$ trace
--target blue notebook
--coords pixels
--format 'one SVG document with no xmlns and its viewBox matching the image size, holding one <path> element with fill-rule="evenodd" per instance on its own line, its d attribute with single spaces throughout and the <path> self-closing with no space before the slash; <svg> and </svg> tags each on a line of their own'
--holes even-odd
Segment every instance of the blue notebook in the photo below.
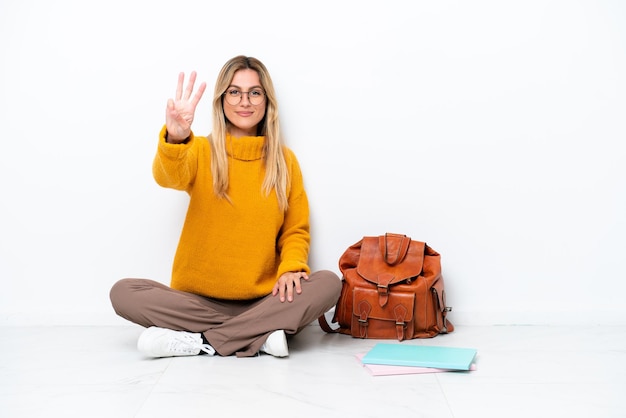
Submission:
<svg viewBox="0 0 626 418">
<path fill-rule="evenodd" d="M 397 343 L 398 344 L 378 343 L 362 357 L 362 364 L 369 364 L 426 367 L 459 370 L 470 370 L 471 365 L 477 353 L 476 349 L 468 348 L 429 346 L 413 345 Z"/>
</svg>

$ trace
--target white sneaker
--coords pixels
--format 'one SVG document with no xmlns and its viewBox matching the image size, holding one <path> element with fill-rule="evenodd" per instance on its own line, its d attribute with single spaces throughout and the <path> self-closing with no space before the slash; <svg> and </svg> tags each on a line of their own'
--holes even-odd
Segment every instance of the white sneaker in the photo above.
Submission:
<svg viewBox="0 0 626 418">
<path fill-rule="evenodd" d="M 151 357 L 161 357 L 184 356 L 198 355 L 202 350 L 210 355 L 215 355 L 215 350 L 209 345 L 203 343 L 201 334 L 182 331 L 176 331 L 164 328 L 154 327 L 154 326 L 146 329 L 141 335 L 137 344 L 138 350 Z"/>
<path fill-rule="evenodd" d="M 263 345 L 261 346 L 260 351 L 271 355 L 275 357 L 286 357 L 289 355 L 285 332 L 282 330 L 278 330 L 271 333 Z"/>
</svg>

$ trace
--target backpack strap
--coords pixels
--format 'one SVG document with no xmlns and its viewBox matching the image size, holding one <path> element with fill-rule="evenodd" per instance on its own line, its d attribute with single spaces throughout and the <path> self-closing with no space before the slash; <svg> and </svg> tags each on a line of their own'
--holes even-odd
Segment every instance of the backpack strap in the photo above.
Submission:
<svg viewBox="0 0 626 418">
<path fill-rule="evenodd" d="M 401 341 L 405 339 L 405 334 L 406 320 L 408 312 L 407 308 L 401 304 L 398 304 L 393 310 L 396 322 L 395 321 L 397 337 L 398 341 Z"/>
<path fill-rule="evenodd" d="M 358 324 L 359 328 L 358 331 L 352 328 L 352 335 L 361 338 L 367 338 L 368 334 L 369 318 L 372 310 L 372 306 L 370 304 L 367 300 L 361 300 L 358 304 L 357 308 L 358 318 Z"/>
</svg>

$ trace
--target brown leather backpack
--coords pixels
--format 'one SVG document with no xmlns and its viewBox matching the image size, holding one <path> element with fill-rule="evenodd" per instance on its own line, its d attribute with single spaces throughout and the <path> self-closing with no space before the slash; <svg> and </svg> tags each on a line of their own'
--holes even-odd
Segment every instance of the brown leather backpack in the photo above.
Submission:
<svg viewBox="0 0 626 418">
<path fill-rule="evenodd" d="M 339 267 L 343 275 L 343 286 L 340 298 L 336 305 L 332 322 L 339 324 L 338 328 L 331 328 L 323 315 L 317 320 L 325 332 L 337 332 L 359 338 L 386 339 L 396 339 L 400 341 L 407 339 L 433 337 L 439 334 L 451 332 L 455 329 L 446 318 L 447 313 L 452 309 L 445 304 L 445 294 L 439 254 L 423 242 L 414 241 L 405 235 L 388 233 L 377 237 L 366 237 L 348 248 L 340 258 Z"/>
</svg>

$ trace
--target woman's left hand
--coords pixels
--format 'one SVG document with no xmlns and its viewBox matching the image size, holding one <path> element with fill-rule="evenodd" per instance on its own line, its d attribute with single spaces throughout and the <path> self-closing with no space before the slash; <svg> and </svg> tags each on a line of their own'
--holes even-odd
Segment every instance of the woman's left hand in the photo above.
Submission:
<svg viewBox="0 0 626 418">
<path fill-rule="evenodd" d="M 272 293 L 273 296 L 279 295 L 280 301 L 283 302 L 286 300 L 292 303 L 294 295 L 294 289 L 297 294 L 302 294 L 301 279 L 308 280 L 310 279 L 306 272 L 288 272 L 281 275 L 273 288 Z"/>
</svg>

